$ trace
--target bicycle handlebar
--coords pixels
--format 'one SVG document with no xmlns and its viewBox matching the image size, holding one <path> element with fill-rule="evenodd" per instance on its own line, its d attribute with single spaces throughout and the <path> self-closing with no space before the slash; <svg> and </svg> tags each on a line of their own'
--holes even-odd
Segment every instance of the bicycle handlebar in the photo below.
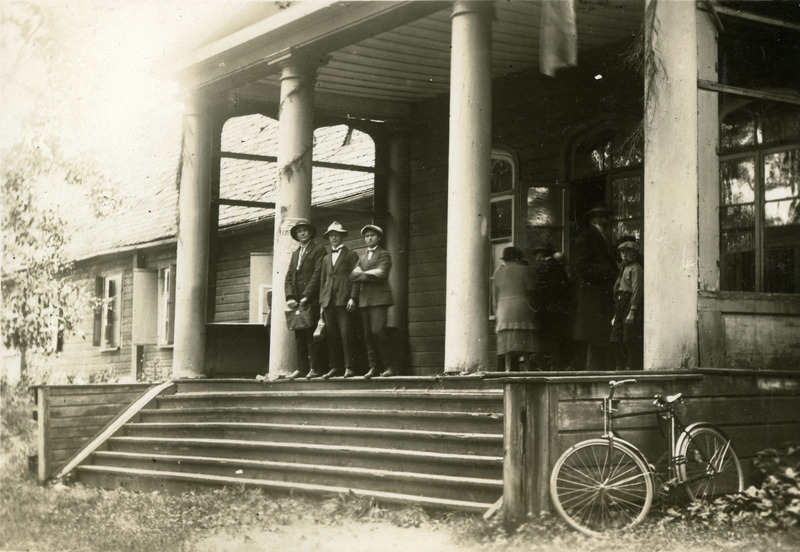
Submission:
<svg viewBox="0 0 800 552">
<path fill-rule="evenodd" d="M 615 389 L 620 386 L 625 385 L 629 383 L 636 383 L 636 379 L 630 378 L 629 379 L 619 380 L 620 381 L 613 380 L 609 381 L 610 391 L 608 398 L 612 400 Z"/>
</svg>

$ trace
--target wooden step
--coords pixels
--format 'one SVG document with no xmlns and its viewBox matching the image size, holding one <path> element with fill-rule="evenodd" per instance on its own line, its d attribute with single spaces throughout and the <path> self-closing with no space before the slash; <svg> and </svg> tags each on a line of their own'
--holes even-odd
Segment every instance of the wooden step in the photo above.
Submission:
<svg viewBox="0 0 800 552">
<path fill-rule="evenodd" d="M 477 512 L 484 512 L 491 506 L 492 502 L 479 502 L 464 500 L 445 499 L 392 492 L 383 492 L 357 488 L 279 481 L 193 473 L 169 472 L 155 470 L 135 469 L 108 466 L 82 465 L 77 468 L 78 479 L 85 484 L 106 488 L 127 488 L 135 490 L 164 490 L 166 485 L 170 483 L 177 487 L 241 485 L 248 487 L 285 491 L 297 491 L 326 494 L 352 494 L 358 496 L 370 497 L 387 502 L 414 505 L 433 508 Z"/>
<path fill-rule="evenodd" d="M 379 389 L 375 390 L 357 390 L 340 389 L 303 391 L 298 385 L 296 389 L 287 387 L 287 391 L 250 391 L 179 393 L 173 395 L 157 397 L 156 402 L 157 408 L 189 408 L 270 406 L 278 404 L 285 406 L 304 407 L 312 406 L 320 408 L 374 408 L 376 404 L 388 410 L 440 410 L 497 413 L 502 412 L 502 390 L 482 391 L 440 391 Z"/>
<path fill-rule="evenodd" d="M 436 452 L 456 452 L 487 455 L 502 453 L 503 436 L 499 434 L 447 432 L 441 431 L 298 424 L 215 422 L 149 423 L 140 422 L 125 424 L 124 429 L 126 435 L 135 436 L 228 439 L 241 440 L 274 440 L 317 444 L 360 445 L 385 448 L 395 447 L 408 450 L 420 450 Z"/>
<path fill-rule="evenodd" d="M 436 452 L 362 446 L 346 446 L 340 445 L 241 440 L 114 436 L 106 444 L 109 450 L 127 452 L 200 456 L 222 456 L 247 460 L 267 460 L 290 462 L 301 462 L 313 460 L 315 464 L 417 472 L 442 475 L 455 474 L 472 477 L 493 479 L 502 477 L 503 453 L 492 455 L 461 454 L 452 452 Z"/>
<path fill-rule="evenodd" d="M 400 490 L 404 493 L 449 499 L 466 499 L 479 502 L 495 500 L 502 492 L 502 479 L 491 479 L 387 470 L 325 465 L 299 462 L 284 462 L 269 460 L 245 460 L 238 458 L 163 454 L 159 455 L 108 451 L 101 451 L 96 454 L 94 460 L 96 465 L 187 473 L 197 473 L 253 479 L 304 483 L 317 485 L 354 487 L 383 492 L 395 492 Z"/>
<path fill-rule="evenodd" d="M 137 421 L 175 423 L 181 421 L 208 421 L 258 423 L 295 423 L 300 420 L 311 425 L 335 425 L 357 427 L 391 427 L 396 429 L 439 430 L 457 432 L 490 433 L 502 434 L 502 413 L 429 410 L 401 410 L 389 411 L 377 408 L 332 408 L 281 406 L 257 406 L 247 407 L 225 406 L 198 408 L 181 408 L 174 402 L 162 408 L 150 408 L 142 410 Z"/>
<path fill-rule="evenodd" d="M 408 390 L 425 390 L 429 391 L 444 390 L 502 390 L 503 385 L 492 379 L 487 379 L 481 376 L 455 377 L 412 377 L 404 376 L 392 378 L 376 378 L 368 380 L 361 378 L 333 378 L 329 380 L 314 379 L 309 381 L 304 379 L 290 380 L 281 379 L 269 381 L 257 381 L 253 379 L 192 379 L 175 381 L 178 393 L 193 392 L 204 392 L 211 388 L 221 392 L 237 391 L 302 389 L 307 390 L 377 390 L 381 389 Z"/>
</svg>

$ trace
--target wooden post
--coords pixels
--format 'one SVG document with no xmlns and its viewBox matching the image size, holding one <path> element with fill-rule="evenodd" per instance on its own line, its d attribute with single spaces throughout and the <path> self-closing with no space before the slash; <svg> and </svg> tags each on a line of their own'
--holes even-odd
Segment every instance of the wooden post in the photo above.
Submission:
<svg viewBox="0 0 800 552">
<path fill-rule="evenodd" d="M 49 443 L 50 441 L 49 431 L 50 423 L 50 389 L 45 386 L 40 386 L 36 389 L 37 397 L 38 452 L 37 471 L 38 483 L 45 484 L 49 477 L 51 468 Z"/>
<path fill-rule="evenodd" d="M 281 77 L 279 127 L 278 140 L 278 185 L 276 193 L 272 288 L 272 318 L 270 340 L 269 377 L 273 378 L 294 372 L 297 364 L 295 338 L 287 329 L 283 318 L 286 301 L 284 285 L 286 273 L 293 250 L 299 245 L 291 238 L 290 231 L 299 219 L 310 219 L 312 178 L 312 154 L 314 123 L 314 95 L 315 67 L 309 60 L 293 58 L 284 62 Z"/>
<path fill-rule="evenodd" d="M 203 377 L 205 369 L 205 350 L 208 289 L 208 267 L 211 195 L 211 175 L 212 151 L 210 106 L 194 97 L 183 116 L 183 142 L 179 196 L 179 222 L 177 246 L 176 291 L 174 348 L 172 372 L 174 378 L 190 378 Z"/>
<path fill-rule="evenodd" d="M 131 354 L 130 375 L 133 382 L 137 382 L 143 366 L 144 352 L 144 346 L 132 342 L 131 347 Z M 132 267 L 135 273 L 136 269 L 145 268 L 146 264 L 144 257 L 139 251 L 134 251 L 132 261 Z"/>
<path fill-rule="evenodd" d="M 526 517 L 525 483 L 526 447 L 526 426 L 528 419 L 527 413 L 526 386 L 516 383 L 506 383 L 504 387 L 504 449 L 503 472 L 503 506 L 504 522 L 507 528 L 512 529 L 519 525 Z"/>
<path fill-rule="evenodd" d="M 645 180 L 644 201 L 645 223 L 644 266 L 659 268 L 644 271 L 645 287 L 648 291 L 644 325 L 644 364 L 646 369 L 662 369 L 689 368 L 697 366 L 698 350 L 697 319 L 698 307 L 698 173 L 697 10 L 694 2 L 660 1 L 649 0 L 647 4 L 647 28 L 646 47 L 653 49 L 654 59 L 645 72 Z M 716 191 L 718 182 L 709 183 Z"/>
<path fill-rule="evenodd" d="M 454 3 L 452 23 L 448 189 L 445 350 L 445 372 L 454 373 L 484 371 L 488 365 L 489 286 L 486 272 L 489 242 L 491 135 L 491 22 L 492 6 L 490 2 L 460 1 Z"/>
</svg>

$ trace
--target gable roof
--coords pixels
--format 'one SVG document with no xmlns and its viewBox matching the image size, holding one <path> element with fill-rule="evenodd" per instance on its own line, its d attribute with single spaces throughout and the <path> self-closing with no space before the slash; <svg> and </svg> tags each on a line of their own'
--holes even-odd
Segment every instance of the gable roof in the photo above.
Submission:
<svg viewBox="0 0 800 552">
<path fill-rule="evenodd" d="M 149 173 L 154 176 L 132 185 L 133 190 L 112 215 L 94 220 L 74 236 L 68 249 L 69 259 L 80 260 L 175 241 L 178 225 L 178 192 L 177 178 L 180 160 L 180 136 L 177 136 L 174 151 L 154 158 Z M 277 181 L 277 163 L 273 161 L 253 161 L 222 157 L 220 164 L 220 198 L 274 203 Z M 374 168 L 375 149 L 372 139 L 366 134 L 343 125 L 318 128 L 314 134 L 313 160 Z M 267 157 L 274 156 L 277 150 L 277 121 L 261 115 L 251 115 L 229 119 L 223 128 L 221 148 L 223 152 L 243 153 Z M 374 173 L 315 167 L 312 173 L 312 205 L 319 206 L 362 198 L 372 195 Z M 219 222 L 220 230 L 274 218 L 274 209 L 221 205 Z"/>
</svg>

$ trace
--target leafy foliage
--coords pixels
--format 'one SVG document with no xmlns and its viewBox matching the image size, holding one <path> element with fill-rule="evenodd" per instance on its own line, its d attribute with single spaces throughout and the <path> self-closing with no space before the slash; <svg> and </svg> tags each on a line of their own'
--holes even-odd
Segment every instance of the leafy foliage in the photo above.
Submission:
<svg viewBox="0 0 800 552">
<path fill-rule="evenodd" d="M 779 449 L 767 449 L 758 453 L 753 462 L 753 479 L 755 484 L 746 489 L 743 493 L 718 497 L 712 503 L 700 501 L 690 503 L 682 510 L 671 508 L 667 513 L 668 518 L 689 520 L 709 526 L 728 525 L 744 525 L 762 527 L 767 529 L 800 527 L 800 443 L 788 443 Z"/>
</svg>

